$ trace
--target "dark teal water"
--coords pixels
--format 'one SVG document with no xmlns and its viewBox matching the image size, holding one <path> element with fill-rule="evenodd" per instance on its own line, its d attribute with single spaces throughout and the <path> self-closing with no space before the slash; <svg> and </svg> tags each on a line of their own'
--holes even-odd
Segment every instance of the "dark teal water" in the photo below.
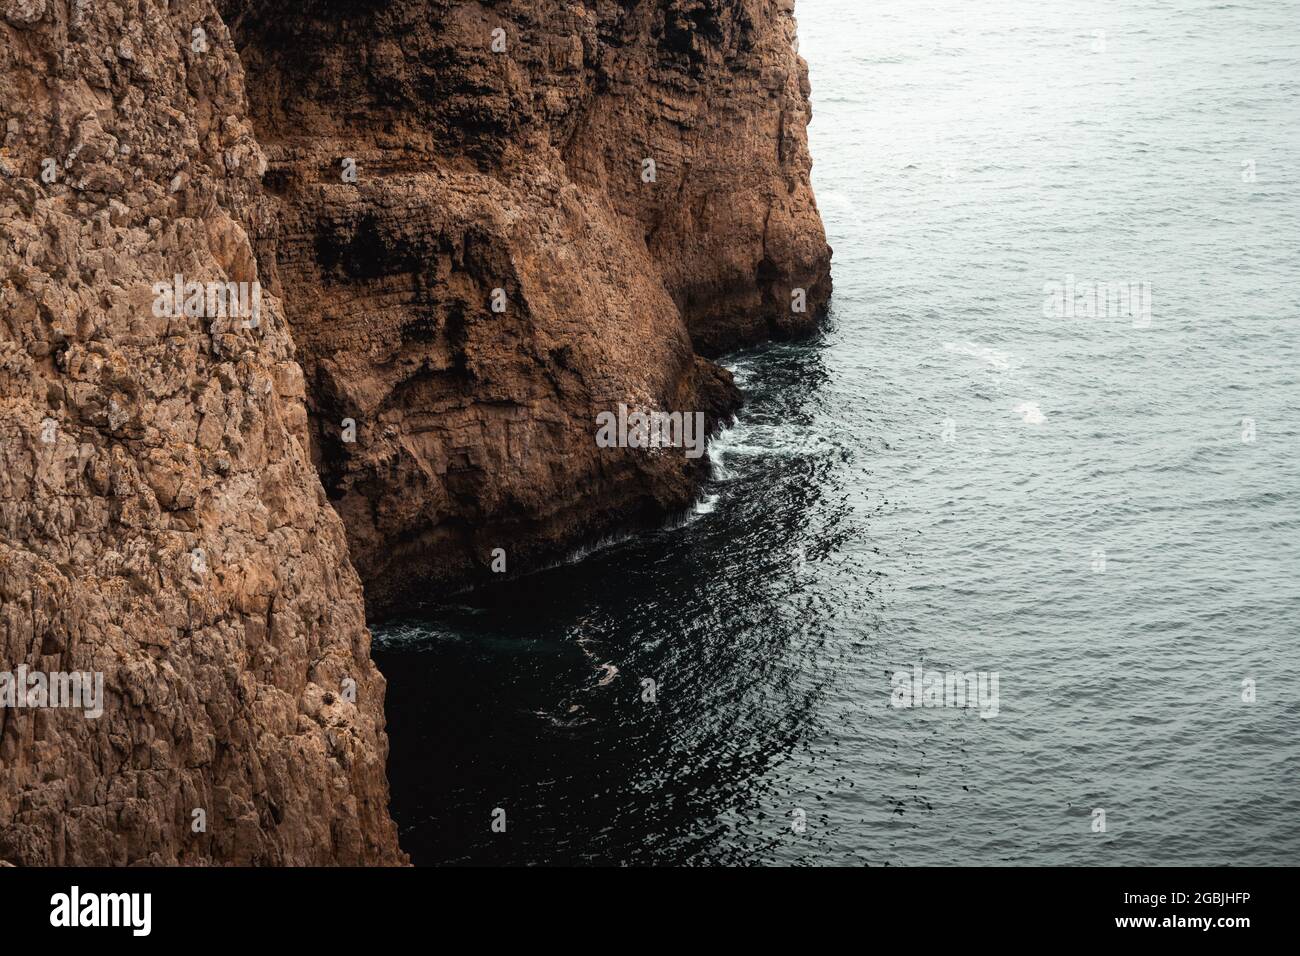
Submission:
<svg viewBox="0 0 1300 956">
<path fill-rule="evenodd" d="M 417 863 L 1277 864 L 1300 858 L 1300 667 L 1296 636 L 1300 607 L 1300 286 L 1300 3 L 936 2 L 800 0 L 801 44 L 813 72 L 815 182 L 836 259 L 833 314 L 819 339 L 730 357 L 748 402 L 738 423 L 712 447 L 716 476 L 690 520 L 376 630 L 376 658 L 389 682 L 390 776 L 403 845 Z M 891 676 L 916 666 L 999 674 L 998 713 L 891 707 Z M 1152 290 L 1151 323 L 1044 315 L 1043 286 L 1072 274 L 1081 283 L 1145 282 Z M 505 833 L 491 831 L 494 809 L 505 810 Z"/>
</svg>

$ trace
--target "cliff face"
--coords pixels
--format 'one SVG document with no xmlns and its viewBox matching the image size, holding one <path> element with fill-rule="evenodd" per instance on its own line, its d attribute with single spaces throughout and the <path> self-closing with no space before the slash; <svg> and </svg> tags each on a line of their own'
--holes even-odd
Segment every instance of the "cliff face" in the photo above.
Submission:
<svg viewBox="0 0 1300 956">
<path fill-rule="evenodd" d="M 242 0 L 0 0 L 0 671 L 103 673 L 104 716 L 88 720 L 80 709 L 0 707 L 0 861 L 30 864 L 403 862 L 387 807 L 382 679 L 370 661 L 361 585 L 379 612 L 484 572 L 498 547 L 514 572 L 590 537 L 686 506 L 706 466 L 680 449 L 597 448 L 595 416 L 620 408 L 704 413 L 714 426 L 738 403 L 729 375 L 703 357 L 742 343 L 807 331 L 829 295 L 828 252 L 808 184 L 806 73 L 794 50 L 790 0 L 641 0 L 454 3 L 435 0 L 308 0 L 293 7 Z M 230 316 L 184 284 L 223 282 L 252 287 L 259 314 Z M 187 309 L 163 307 L 178 276 Z"/>
<path fill-rule="evenodd" d="M 269 210 L 255 239 L 259 260 L 273 267 L 308 383 L 313 455 L 329 495 L 348 526 L 352 557 L 378 612 L 487 571 L 495 548 L 505 552 L 509 571 L 529 568 L 582 540 L 687 506 L 704 471 L 703 461 L 668 453 L 596 448 L 594 418 L 619 407 L 705 413 L 713 427 L 738 404 L 729 375 L 697 355 L 809 329 L 829 296 L 828 250 L 808 183 L 806 68 L 795 52 L 791 3 L 772 0 L 651 0 L 576 4 L 563 0 L 481 3 L 411 0 L 364 4 L 306 2 L 296 13 L 230 0 L 223 5 L 246 67 L 256 133 L 268 156 Z M 804 310 L 795 311 L 794 289 L 803 289 Z"/>
<path fill-rule="evenodd" d="M 264 164 L 247 114 L 242 71 L 226 30 L 210 4 L 199 0 L 76 3 L 0 0 L 0 554 L 0 672 L 102 673 L 104 714 L 88 720 L 83 709 L 0 708 L 0 858 L 18 864 L 402 862 L 387 804 L 382 678 L 371 662 L 359 580 L 347 559 L 345 536 L 307 457 L 302 379 L 279 302 L 267 294 L 255 329 L 238 319 L 156 316 L 154 286 L 181 274 L 188 280 L 258 281 L 259 271 L 248 241 Z"/>
</svg>

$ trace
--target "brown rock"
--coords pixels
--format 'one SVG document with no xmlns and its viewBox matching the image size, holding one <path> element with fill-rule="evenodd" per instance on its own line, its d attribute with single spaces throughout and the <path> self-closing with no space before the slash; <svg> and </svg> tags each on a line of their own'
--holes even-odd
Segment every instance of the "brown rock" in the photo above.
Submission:
<svg viewBox="0 0 1300 956">
<path fill-rule="evenodd" d="M 207 2 L 148 0 L 138 5 L 78 4 L 77 34 L 65 47 L 60 12 L 40 23 L 45 3 L 5 3 L 4 20 L 29 25 L 21 42 L 0 23 L 0 104 L 23 103 L 22 113 L 6 113 L 4 155 L 17 174 L 0 183 L 0 670 L 103 673 L 105 713 L 95 720 L 74 709 L 0 709 L 0 858 L 17 864 L 403 863 L 387 808 L 382 678 L 371 663 L 359 582 L 348 561 L 342 523 L 323 500 L 308 456 L 290 429 L 302 416 L 301 395 L 277 392 L 293 349 L 278 301 L 268 295 L 261 328 L 219 331 L 205 318 L 156 319 L 153 286 L 181 273 L 199 280 L 251 281 L 258 277 L 245 232 L 260 189 L 256 167 L 227 164 L 230 152 L 258 153 L 247 127 L 216 124 L 215 117 L 247 115 L 242 77 L 230 40 Z M 149 78 L 108 62 L 103 92 L 86 79 L 107 48 L 148 66 Z M 338 694 L 346 679 L 356 681 L 355 703 L 315 712 L 310 701 L 324 691 Z M 179 170 L 186 170 L 196 202 L 158 205 Z M 211 48 L 201 56 L 182 45 L 193 23 L 207 25 Z M 57 161 L 55 182 L 40 179 L 46 158 Z"/>
<path fill-rule="evenodd" d="M 0 10 L 5 20 L 16 26 L 27 27 L 41 20 L 46 10 L 46 0 L 4 0 Z"/>
<path fill-rule="evenodd" d="M 274 198 L 257 217 L 256 246 L 265 270 L 273 266 L 307 379 L 313 458 L 341 516 L 373 610 L 382 612 L 487 570 L 494 548 L 505 549 L 512 570 L 533 567 L 585 539 L 687 507 L 706 466 L 674 453 L 596 448 L 595 416 L 618 406 L 705 413 L 715 428 L 739 403 L 729 375 L 695 355 L 810 331 L 829 296 L 829 252 L 810 189 L 805 66 L 794 51 L 795 27 L 787 4 L 754 0 L 574 4 L 544 0 L 488 8 L 437 0 L 404 0 L 354 12 L 319 3 L 289 14 L 231 1 L 254 114 Z M 792 311 L 793 290 L 801 288 L 806 310 Z M 504 297 L 504 312 L 492 310 L 494 290 Z"/>
<path fill-rule="evenodd" d="M 90 720 L 78 709 L 0 708 L 0 860 L 21 864 L 402 863 L 385 782 L 384 682 L 370 661 L 360 579 L 377 611 L 483 572 L 497 546 L 517 571 L 591 537 L 687 506 L 707 466 L 677 449 L 599 449 L 595 416 L 619 408 L 705 413 L 715 427 L 739 401 L 728 374 L 702 356 L 766 337 L 806 333 L 829 296 L 829 254 L 808 183 L 806 70 L 795 53 L 789 0 L 517 0 L 493 5 L 426 0 L 347 5 L 315 0 L 291 7 L 234 0 L 142 0 L 134 4 L 0 0 L 0 554 L 0 669 L 103 674 L 104 715 Z M 181 282 L 261 284 L 259 318 L 203 313 L 158 308 Z M 807 311 L 790 310 L 794 289 L 805 290 Z"/>
</svg>

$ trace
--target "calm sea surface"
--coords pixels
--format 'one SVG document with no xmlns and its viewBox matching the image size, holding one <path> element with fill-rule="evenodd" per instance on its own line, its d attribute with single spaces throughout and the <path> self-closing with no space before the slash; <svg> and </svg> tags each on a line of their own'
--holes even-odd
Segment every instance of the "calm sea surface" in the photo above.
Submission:
<svg viewBox="0 0 1300 956">
<path fill-rule="evenodd" d="M 389 682 L 390 776 L 403 845 L 416 863 L 1159 864 L 1298 863 L 1300 846 L 1300 2 L 799 0 L 801 50 L 812 68 L 814 181 L 834 252 L 835 301 L 824 336 L 729 357 L 748 402 L 738 423 L 712 447 L 716 478 L 688 521 L 376 630 L 376 657 Z M 893 708 L 893 674 L 917 667 L 998 675 L 996 715 L 955 707 Z M 1149 313 L 1063 316 L 1045 308 L 1045 285 L 1149 290 Z M 491 831 L 494 809 L 505 810 L 505 833 Z"/>
</svg>

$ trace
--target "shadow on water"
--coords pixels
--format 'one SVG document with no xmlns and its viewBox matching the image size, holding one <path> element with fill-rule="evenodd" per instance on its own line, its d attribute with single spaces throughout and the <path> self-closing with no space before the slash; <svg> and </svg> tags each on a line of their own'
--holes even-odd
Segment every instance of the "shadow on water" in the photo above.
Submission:
<svg viewBox="0 0 1300 956">
<path fill-rule="evenodd" d="M 764 811 L 763 792 L 779 783 L 781 765 L 819 729 L 819 704 L 836 677 L 835 615 L 847 612 L 846 596 L 830 576 L 817 573 L 849 530 L 849 506 L 836 498 L 836 477 L 852 457 L 820 423 L 820 393 L 827 380 L 820 342 L 766 347 L 731 360 L 748 401 L 740 419 L 710 449 L 715 473 L 697 510 L 681 524 L 589 553 L 583 559 L 498 584 L 406 620 L 376 628 L 375 658 L 386 677 L 392 806 L 406 848 L 415 863 L 648 863 L 751 860 L 781 841 L 783 824 Z M 505 810 L 506 832 L 492 832 L 495 809 Z"/>
</svg>

